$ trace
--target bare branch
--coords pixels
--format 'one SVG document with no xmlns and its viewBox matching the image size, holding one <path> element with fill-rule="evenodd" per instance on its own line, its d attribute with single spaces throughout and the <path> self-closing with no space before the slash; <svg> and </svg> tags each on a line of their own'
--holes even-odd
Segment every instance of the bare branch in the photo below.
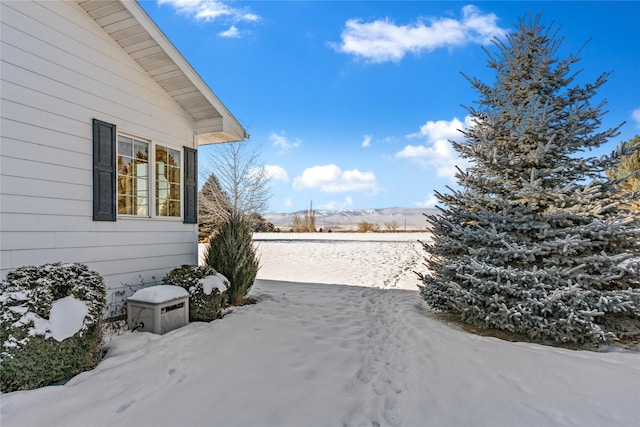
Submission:
<svg viewBox="0 0 640 427">
<path fill-rule="evenodd" d="M 242 141 L 233 143 L 217 145 L 213 150 L 204 169 L 204 175 L 208 178 L 212 173 L 216 177 L 221 191 L 227 196 L 227 201 L 219 200 L 215 198 L 212 203 L 205 201 L 203 205 L 212 204 L 211 208 L 217 212 L 213 215 L 223 216 L 228 215 L 229 211 L 247 216 L 263 212 L 267 209 L 271 194 L 270 181 L 266 170 L 260 162 L 260 150 L 254 146 L 250 146 L 248 141 Z"/>
</svg>

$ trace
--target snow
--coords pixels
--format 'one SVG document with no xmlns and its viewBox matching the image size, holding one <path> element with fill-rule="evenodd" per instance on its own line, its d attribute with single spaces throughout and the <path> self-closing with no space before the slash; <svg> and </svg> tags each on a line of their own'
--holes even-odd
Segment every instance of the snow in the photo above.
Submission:
<svg viewBox="0 0 640 427">
<path fill-rule="evenodd" d="M 159 285 L 157 286 L 152 286 L 138 290 L 133 295 L 128 298 L 128 300 L 158 304 L 168 302 L 177 299 L 188 297 L 188 291 L 181 287 L 172 285 Z"/>
<path fill-rule="evenodd" d="M 10 310 L 18 314 L 26 314 L 28 311 L 28 307 L 20 306 L 12 306 L 14 307 L 9 307 L 9 311 Z"/>
<path fill-rule="evenodd" d="M 13 325 L 17 327 L 32 324 L 28 331 L 29 336 L 39 335 L 44 336 L 47 338 L 51 336 L 51 324 L 49 320 L 41 317 L 35 313 L 28 311 L 26 311 L 21 317 L 18 321 L 16 321 Z"/>
<path fill-rule="evenodd" d="M 84 320 L 88 314 L 89 310 L 86 303 L 71 296 L 68 296 L 61 299 L 54 301 L 51 308 L 49 317 L 51 334 L 56 341 L 61 341 L 74 335 L 84 328 Z"/>
<path fill-rule="evenodd" d="M 340 241 L 328 240 L 337 233 L 305 242 L 256 235 L 263 266 L 251 293 L 258 304 L 238 307 L 222 319 L 209 323 L 196 322 L 162 335 L 134 331 L 110 338 L 106 358 L 93 370 L 78 375 L 65 385 L 0 395 L 2 426 L 147 426 L 207 425 L 230 426 L 545 426 L 566 425 L 595 426 L 637 426 L 640 415 L 640 353 L 575 351 L 477 336 L 442 322 L 411 287 L 410 268 L 421 270 L 421 253 L 415 254 L 416 239 L 426 240 L 429 236 L 416 234 L 390 239 L 385 235 L 353 235 Z"/>
<path fill-rule="evenodd" d="M 427 233 L 257 233 L 254 238 L 259 250 L 264 246 L 270 249 L 261 252 L 261 267 L 258 276 L 273 280 L 310 282 L 319 283 L 354 285 L 389 288 L 418 290 L 418 281 L 414 270 L 421 270 L 424 254 L 422 246 L 418 241 L 429 241 L 431 235 Z"/>
<path fill-rule="evenodd" d="M 203 287 L 203 291 L 206 295 L 210 295 L 212 293 L 213 289 L 217 289 L 221 293 L 227 289 L 229 281 L 225 276 L 217 272 L 216 271 L 215 275 L 207 276 L 199 280 L 199 284 Z"/>
<path fill-rule="evenodd" d="M 21 318 L 15 323 L 16 326 L 32 324 L 28 332 L 29 336 L 40 335 L 46 338 L 53 337 L 56 341 L 61 341 L 74 335 L 84 328 L 84 321 L 89 312 L 86 303 L 71 296 L 69 296 L 53 301 L 48 320 L 30 311 L 25 307 L 10 307 L 10 310 L 22 314 Z"/>
<path fill-rule="evenodd" d="M 28 295 L 23 291 L 17 291 L 15 292 L 11 292 L 0 294 L 0 301 L 5 302 L 10 300 L 15 301 L 25 301 L 28 299 Z"/>
<path fill-rule="evenodd" d="M 626 270 L 630 272 L 634 272 L 636 270 L 640 270 L 640 257 L 634 257 L 626 259 L 618 265 L 621 269 Z"/>
</svg>

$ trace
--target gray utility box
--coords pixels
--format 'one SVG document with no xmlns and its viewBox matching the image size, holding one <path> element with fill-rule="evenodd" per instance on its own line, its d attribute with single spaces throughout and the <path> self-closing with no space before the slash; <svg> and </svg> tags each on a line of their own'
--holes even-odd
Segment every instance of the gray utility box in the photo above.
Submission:
<svg viewBox="0 0 640 427">
<path fill-rule="evenodd" d="M 130 329 L 150 332 L 158 334 L 162 334 L 181 327 L 189 323 L 189 298 L 188 293 L 185 289 L 178 286 L 166 285 L 147 287 L 140 290 L 127 299 L 127 309 L 128 325 Z"/>
</svg>

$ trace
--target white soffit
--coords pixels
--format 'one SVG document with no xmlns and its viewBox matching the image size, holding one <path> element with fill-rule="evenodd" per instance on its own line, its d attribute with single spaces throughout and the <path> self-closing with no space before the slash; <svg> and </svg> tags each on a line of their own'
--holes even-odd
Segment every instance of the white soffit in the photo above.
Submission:
<svg viewBox="0 0 640 427">
<path fill-rule="evenodd" d="M 196 123 L 196 133 L 198 145 L 202 145 L 243 140 L 249 137 L 244 129 L 191 66 L 139 5 L 136 1 L 126 0 L 77 0 L 79 5 L 170 95 Z"/>
</svg>

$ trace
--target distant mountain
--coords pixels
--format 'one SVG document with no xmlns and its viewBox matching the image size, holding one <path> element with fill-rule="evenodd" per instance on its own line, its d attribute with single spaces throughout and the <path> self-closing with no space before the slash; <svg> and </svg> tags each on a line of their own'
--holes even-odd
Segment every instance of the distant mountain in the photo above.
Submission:
<svg viewBox="0 0 640 427">
<path fill-rule="evenodd" d="M 315 210 L 316 227 L 325 229 L 329 228 L 335 231 L 352 230 L 357 228 L 359 223 L 365 221 L 370 223 L 379 224 L 382 230 L 386 230 L 385 224 L 394 221 L 399 224 L 398 231 L 404 231 L 406 229 L 410 231 L 425 230 L 427 223 L 424 214 L 437 214 L 439 210 L 427 208 L 410 208 L 390 207 L 392 208 L 368 209 L 324 210 Z M 272 223 L 277 227 L 285 230 L 289 229 L 293 222 L 294 214 L 304 218 L 305 210 L 287 213 L 272 213 L 264 215 L 265 220 Z"/>
</svg>

